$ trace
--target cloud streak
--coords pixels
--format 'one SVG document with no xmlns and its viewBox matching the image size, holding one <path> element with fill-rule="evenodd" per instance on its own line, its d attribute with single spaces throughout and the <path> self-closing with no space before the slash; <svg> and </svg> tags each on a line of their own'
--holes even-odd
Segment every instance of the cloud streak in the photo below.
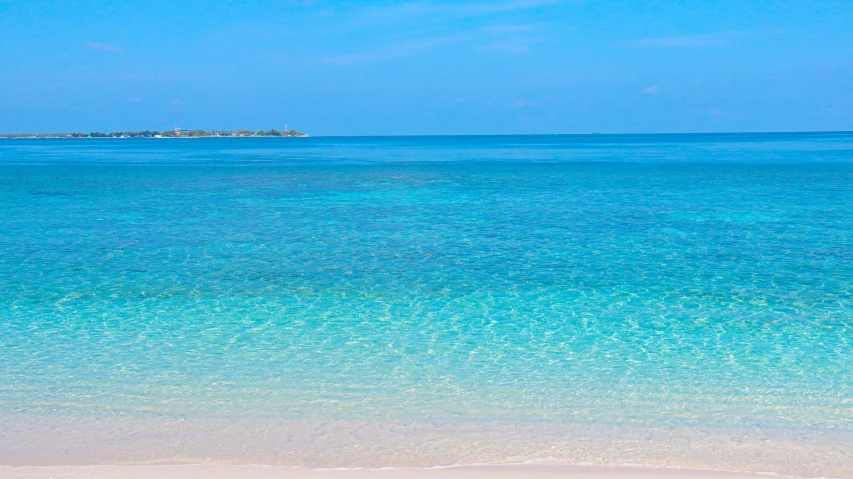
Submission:
<svg viewBox="0 0 853 479">
<path fill-rule="evenodd" d="M 374 24 L 386 24 L 390 22 L 398 22 L 413 19 L 421 20 L 425 17 L 454 18 L 477 17 L 495 14 L 512 12 L 549 6 L 557 4 L 559 0 L 511 0 L 507 1 L 471 3 L 449 3 L 411 2 L 385 7 L 373 7 L 364 9 L 357 19 L 357 23 Z"/>
<path fill-rule="evenodd" d="M 496 25 L 485 27 L 482 30 L 489 33 L 514 33 L 529 32 L 536 29 L 536 25 Z"/>
<path fill-rule="evenodd" d="M 751 37 L 780 34 L 786 33 L 785 31 L 777 30 L 768 30 L 766 31 L 739 31 L 717 32 L 713 33 L 672 37 L 647 38 L 634 41 L 633 44 L 638 47 L 655 48 L 703 48 L 724 47 L 734 45 L 739 40 Z"/>
<path fill-rule="evenodd" d="M 510 53 L 529 53 L 531 50 L 531 44 L 536 42 L 539 39 L 529 38 L 511 38 L 506 40 L 496 42 L 479 47 L 478 50 L 485 51 L 494 51 Z"/>
<path fill-rule="evenodd" d="M 92 42 L 87 42 L 84 47 L 89 50 L 106 52 L 113 53 L 118 53 L 122 51 L 122 47 L 104 43 Z"/>
<path fill-rule="evenodd" d="M 516 24 L 506 18 L 517 12 L 558 5 L 568 0 L 510 0 L 463 2 L 436 1 L 424 0 L 377 6 L 356 7 L 339 12 L 346 26 L 347 35 L 364 35 L 363 30 L 381 28 L 380 36 L 386 39 L 384 46 L 365 47 L 362 51 L 348 52 L 332 52 L 320 58 L 323 63 L 341 66 L 387 61 L 423 54 L 449 44 L 469 48 L 473 51 L 492 51 L 510 53 L 528 53 L 533 44 L 542 40 L 540 36 L 531 34 L 539 28 L 536 24 Z M 481 18 L 485 21 L 472 22 L 472 18 Z"/>
<path fill-rule="evenodd" d="M 335 55 L 331 55 L 324 58 L 325 62 L 335 65 L 342 66 L 391 60 L 399 58 L 407 57 L 444 45 L 463 41 L 467 38 L 459 36 L 448 36 L 425 39 L 407 41 L 399 44 L 374 50 L 351 54 Z"/>
</svg>

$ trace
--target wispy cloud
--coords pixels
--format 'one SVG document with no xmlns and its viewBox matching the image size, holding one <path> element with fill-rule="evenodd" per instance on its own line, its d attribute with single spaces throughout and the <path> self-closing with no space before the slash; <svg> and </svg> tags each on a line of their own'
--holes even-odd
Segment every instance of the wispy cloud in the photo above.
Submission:
<svg viewBox="0 0 853 479">
<path fill-rule="evenodd" d="M 465 40 L 465 37 L 457 36 L 448 36 L 406 41 L 392 46 L 380 48 L 373 50 L 350 54 L 335 55 L 331 55 L 324 58 L 327 63 L 343 66 L 364 63 L 383 61 L 406 57 L 444 45 L 459 42 Z"/>
<path fill-rule="evenodd" d="M 361 23 L 380 24 L 403 21 L 409 19 L 422 19 L 427 16 L 449 18 L 455 17 L 466 18 L 538 8 L 558 4 L 560 0 L 511 0 L 505 1 L 470 3 L 459 2 L 455 3 L 417 2 L 411 2 L 382 7 L 372 7 L 364 9 L 356 20 Z"/>
<path fill-rule="evenodd" d="M 386 61 L 413 56 L 450 44 L 462 44 L 474 49 L 482 51 L 493 51 L 513 53 L 528 53 L 531 49 L 531 45 L 542 39 L 528 36 L 516 36 L 514 32 L 527 32 L 534 29 L 534 26 L 520 26 L 505 25 L 486 27 L 462 32 L 458 35 L 414 38 L 374 49 L 353 53 L 328 55 L 322 59 L 327 63 L 343 66 L 364 63 Z M 483 43 L 478 48 L 476 43 Z"/>
<path fill-rule="evenodd" d="M 495 51 L 513 53 L 529 53 L 531 49 L 531 44 L 539 40 L 538 39 L 530 38 L 512 38 L 505 40 L 496 42 L 477 48 L 484 51 Z"/>
<path fill-rule="evenodd" d="M 495 51 L 513 53 L 529 53 L 533 44 L 542 40 L 541 36 L 531 36 L 535 31 L 539 30 L 539 26 L 535 25 L 521 25 L 507 24 L 505 25 L 494 25 L 484 27 L 476 31 L 477 36 L 483 36 L 482 42 L 485 43 L 477 49 L 483 51 Z"/>
<path fill-rule="evenodd" d="M 659 90 L 658 86 L 654 85 L 655 86 L 650 86 L 644 89 L 643 93 L 647 95 L 657 95 L 659 91 Z"/>
<path fill-rule="evenodd" d="M 528 32 L 536 29 L 536 25 L 518 25 L 511 24 L 507 25 L 496 25 L 485 27 L 482 30 L 489 33 L 510 33 L 508 34 L 517 33 Z"/>
<path fill-rule="evenodd" d="M 89 50 L 99 51 L 113 53 L 118 53 L 122 51 L 122 47 L 104 43 L 92 42 L 87 42 L 84 47 Z"/>
<path fill-rule="evenodd" d="M 533 102 L 522 100 L 514 100 L 514 101 L 510 103 L 511 108 L 518 109 L 535 107 L 538 105 L 534 102 Z"/>
<path fill-rule="evenodd" d="M 707 114 L 713 117 L 724 117 L 739 116 L 739 112 L 730 110 L 724 110 L 719 108 L 715 106 L 713 106 L 707 110 Z"/>
<path fill-rule="evenodd" d="M 529 52 L 533 43 L 540 41 L 539 37 L 531 37 L 530 32 L 538 29 L 538 25 L 514 24 L 506 15 L 525 10 L 547 7 L 574 0 L 532 0 L 464 1 L 424 0 L 374 6 L 353 7 L 335 13 L 341 14 L 350 30 L 361 30 L 367 28 L 382 28 L 380 35 L 386 38 L 385 45 L 352 52 L 335 52 L 320 58 L 326 63 L 342 66 L 373 62 L 387 61 L 422 54 L 449 44 L 464 44 L 473 50 L 519 53 Z M 474 17 L 483 17 L 485 21 L 473 23 L 469 21 Z M 451 26 L 454 22 L 464 22 L 456 28 Z M 389 32 L 396 32 L 396 35 L 386 36 Z"/>
<path fill-rule="evenodd" d="M 782 34 L 787 32 L 780 30 L 764 30 L 760 31 L 732 31 L 693 35 L 670 37 L 648 38 L 637 40 L 632 43 L 636 46 L 642 47 L 663 48 L 695 48 L 724 47 L 732 45 L 745 38 L 768 35 Z"/>
</svg>

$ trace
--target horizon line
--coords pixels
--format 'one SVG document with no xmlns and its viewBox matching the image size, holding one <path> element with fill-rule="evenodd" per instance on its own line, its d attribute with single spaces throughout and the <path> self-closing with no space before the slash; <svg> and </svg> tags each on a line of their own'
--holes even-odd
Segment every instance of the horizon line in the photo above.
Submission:
<svg viewBox="0 0 853 479">
<path fill-rule="evenodd" d="M 595 132 L 573 133 L 487 133 L 433 134 L 330 134 L 309 135 L 310 138 L 391 138 L 398 137 L 402 138 L 409 137 L 486 137 L 509 136 L 615 136 L 638 135 L 724 135 L 749 134 L 853 134 L 853 129 L 849 130 L 784 130 L 764 131 L 756 130 L 734 131 L 704 132 Z M 64 135 L 80 133 L 85 133 L 78 131 L 66 131 L 62 132 L 23 132 L 19 133 L 7 132 L 0 132 L 0 139 L 56 139 L 58 138 L 9 138 L 14 135 Z M 171 139 L 172 137 L 154 138 L 137 137 L 133 138 L 113 138 L 73 137 L 60 139 Z M 210 138 L 235 138 L 239 139 L 254 138 L 280 138 L 273 136 L 223 137 L 174 137 L 191 139 Z M 110 132 L 156 131 L 143 129 L 144 130 L 114 130 Z M 214 131 L 232 131 L 230 130 L 210 130 Z M 281 138 L 290 138 L 283 135 Z"/>
</svg>

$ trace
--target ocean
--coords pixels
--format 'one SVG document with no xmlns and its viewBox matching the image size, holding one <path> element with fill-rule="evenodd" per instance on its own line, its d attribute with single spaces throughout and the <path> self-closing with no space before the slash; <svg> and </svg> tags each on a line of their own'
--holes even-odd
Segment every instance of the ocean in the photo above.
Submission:
<svg viewBox="0 0 853 479">
<path fill-rule="evenodd" d="M 424 466 L 483 463 L 541 463 L 688 467 L 853 477 L 853 133 L 475 136 L 444 137 L 0 140 L 0 465 L 203 461 L 341 467 Z"/>
</svg>

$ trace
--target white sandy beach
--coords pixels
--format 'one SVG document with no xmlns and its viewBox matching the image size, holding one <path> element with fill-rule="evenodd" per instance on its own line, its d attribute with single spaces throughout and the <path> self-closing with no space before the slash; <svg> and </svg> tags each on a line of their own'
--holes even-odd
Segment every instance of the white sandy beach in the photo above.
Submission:
<svg viewBox="0 0 853 479">
<path fill-rule="evenodd" d="M 604 468 L 560 466 L 468 466 L 436 468 L 357 469 L 339 470 L 326 470 L 286 467 L 237 465 L 118 465 L 114 466 L 4 467 L 0 467 L 0 478 L 5 479 L 79 479 L 139 479 L 146 478 L 179 479 L 269 479 L 277 478 L 298 479 L 384 479 L 388 478 L 413 479 L 498 479 L 546 478 L 603 479 L 741 479 L 764 477 L 768 475 L 730 472 L 665 469 L 627 468 Z"/>
<path fill-rule="evenodd" d="M 799 437 L 742 434 L 686 429 L 637 430 L 571 425 L 476 423 L 402 423 L 371 421 L 298 421 L 150 418 L 97 418 L 20 415 L 0 417 L 0 477 L 128 477 L 221 478 L 238 477 L 353 478 L 384 477 L 429 478 L 477 477 L 486 470 L 490 477 L 554 476 L 573 477 L 756 477 L 724 473 L 701 473 L 688 471 L 740 471 L 754 473 L 774 472 L 777 476 L 853 478 L 853 458 L 850 454 L 850 439 L 843 434 Z M 583 469 L 564 465 L 587 465 Z M 450 467 L 430 467 L 437 465 L 461 465 Z M 474 467 L 469 464 L 493 464 Z"/>
</svg>

